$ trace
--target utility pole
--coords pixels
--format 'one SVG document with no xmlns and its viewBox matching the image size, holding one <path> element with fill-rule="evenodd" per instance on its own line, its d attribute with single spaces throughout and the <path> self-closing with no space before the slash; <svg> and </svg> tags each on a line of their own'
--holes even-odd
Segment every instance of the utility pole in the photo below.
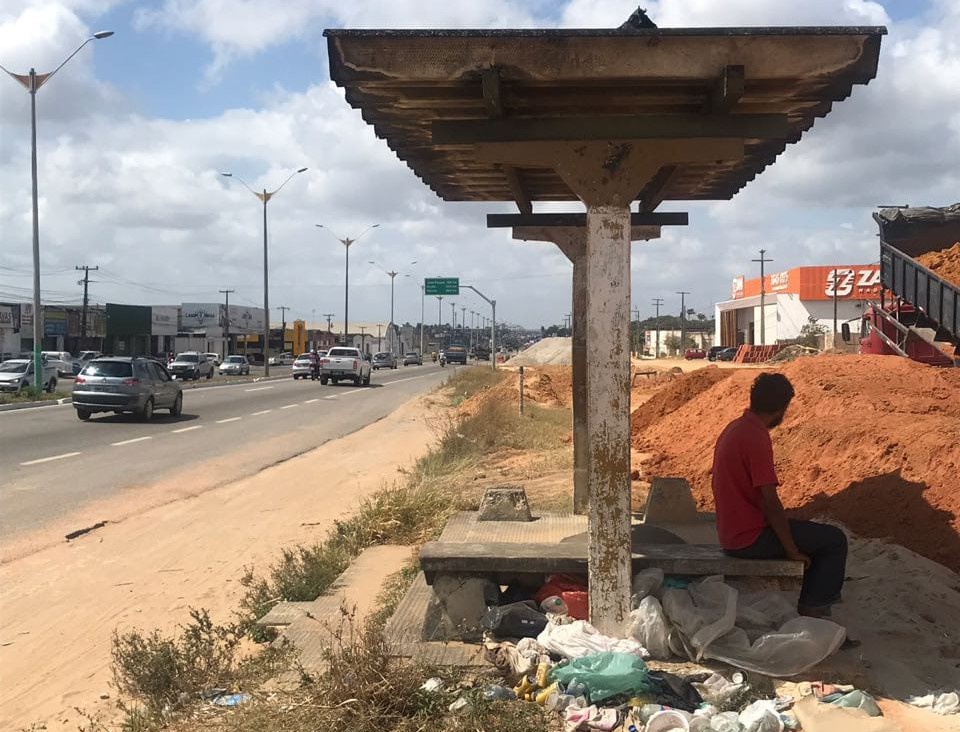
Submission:
<svg viewBox="0 0 960 732">
<path fill-rule="evenodd" d="M 439 295 L 441 296 L 436 296 L 438 301 L 438 328 L 442 327 L 442 301 L 445 296 Z"/>
<path fill-rule="evenodd" d="M 759 249 L 760 256 L 759 259 L 753 259 L 752 262 L 760 262 L 760 345 L 766 345 L 765 340 L 765 322 L 766 318 L 765 309 L 765 282 L 764 267 L 765 263 L 774 261 L 765 257 L 766 249 Z"/>
<path fill-rule="evenodd" d="M 656 341 L 654 344 L 654 358 L 659 358 L 660 332 L 660 308 L 664 301 L 662 298 L 653 298 L 652 303 L 656 309 Z"/>
<path fill-rule="evenodd" d="M 466 306 L 461 306 L 461 331 L 466 330 L 466 320 L 465 315 L 467 310 Z"/>
<path fill-rule="evenodd" d="M 321 315 L 327 320 L 328 330 L 332 336 L 332 319 L 334 315 L 333 313 L 327 313 Z"/>
<path fill-rule="evenodd" d="M 633 351 L 635 355 L 639 355 L 640 350 L 639 343 L 639 327 L 640 313 L 639 308 L 634 308 L 633 312 L 634 318 L 634 323 L 631 341 L 633 344 Z"/>
<path fill-rule="evenodd" d="M 278 306 L 278 309 L 282 312 L 281 335 L 281 340 L 280 351 L 282 354 L 285 350 L 286 340 L 285 341 L 286 319 L 286 311 L 292 308 L 285 306 Z"/>
<path fill-rule="evenodd" d="M 225 329 L 226 351 L 223 355 L 225 359 L 233 350 L 230 341 L 230 325 L 229 302 L 229 294 L 236 292 L 232 289 L 222 289 L 218 291 L 225 296 Z"/>
<path fill-rule="evenodd" d="M 424 331 L 425 309 L 425 285 L 422 283 L 420 287 L 421 291 L 421 308 L 420 331 L 420 347 L 419 351 L 421 359 L 423 358 L 424 350 Z"/>
<path fill-rule="evenodd" d="M 89 276 L 89 271 L 96 271 L 100 268 L 95 266 L 80 265 L 82 266 L 75 266 L 75 270 L 84 272 L 83 280 L 81 282 L 83 285 L 83 298 L 81 324 L 81 338 L 84 339 L 87 337 L 87 317 L 89 300 L 88 296 Z"/>
<path fill-rule="evenodd" d="M 838 322 L 838 296 L 837 287 L 838 283 L 837 279 L 838 271 L 836 266 L 833 271 L 833 340 L 833 347 L 836 347 L 836 338 Z"/>
<path fill-rule="evenodd" d="M 365 334 L 366 326 L 361 325 L 359 328 L 361 332 L 361 353 L 366 354 L 364 347 L 365 347 Z"/>
<path fill-rule="evenodd" d="M 683 352 L 686 348 L 686 319 L 685 294 L 692 294 L 687 291 L 677 291 L 676 294 L 681 294 L 681 340 L 680 351 Z"/>
<path fill-rule="evenodd" d="M 382 324 L 378 323 L 377 326 L 377 334 L 378 348 L 378 352 L 383 350 L 382 347 L 382 339 L 381 334 Z"/>
<path fill-rule="evenodd" d="M 455 302 L 450 302 L 451 310 L 451 338 L 453 334 L 453 331 L 456 327 L 456 307 Z"/>
</svg>

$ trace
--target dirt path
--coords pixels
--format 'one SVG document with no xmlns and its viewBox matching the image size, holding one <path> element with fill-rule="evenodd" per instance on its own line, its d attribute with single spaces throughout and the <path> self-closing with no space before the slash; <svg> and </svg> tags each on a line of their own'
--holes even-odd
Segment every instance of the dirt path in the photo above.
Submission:
<svg viewBox="0 0 960 732">
<path fill-rule="evenodd" d="M 0 583 L 4 591 L 0 608 L 0 730 L 19 730 L 33 723 L 46 723 L 49 730 L 76 730 L 76 706 L 92 712 L 113 706 L 115 694 L 110 687 L 109 654 L 111 632 L 116 628 L 170 629 L 187 618 L 188 607 L 207 607 L 215 620 L 229 620 L 243 590 L 238 581 L 246 565 L 264 566 L 285 546 L 322 538 L 335 520 L 356 505 L 357 501 L 397 477 L 397 470 L 427 450 L 432 437 L 424 418 L 430 407 L 418 398 L 361 431 L 239 481 L 141 512 L 67 544 L 63 542 L 0 566 Z M 110 693 L 110 700 L 100 700 L 101 693 Z"/>
</svg>

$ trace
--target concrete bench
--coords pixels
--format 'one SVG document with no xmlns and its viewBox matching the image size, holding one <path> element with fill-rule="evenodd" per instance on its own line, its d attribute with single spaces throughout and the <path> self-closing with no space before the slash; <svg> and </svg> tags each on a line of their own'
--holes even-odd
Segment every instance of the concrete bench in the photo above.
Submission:
<svg viewBox="0 0 960 732">
<path fill-rule="evenodd" d="M 430 542 L 423 546 L 420 553 L 420 564 L 429 585 L 439 576 L 482 577 L 501 583 L 507 583 L 517 578 L 553 574 L 587 574 L 587 554 L 585 540 L 556 543 L 486 543 Z M 661 568 L 666 575 L 685 575 L 689 576 L 720 575 L 733 578 L 798 579 L 803 575 L 803 563 L 790 560 L 769 560 L 743 559 L 727 556 L 717 545 L 661 544 L 648 544 L 633 546 L 632 564 L 634 572 L 650 567 Z"/>
</svg>

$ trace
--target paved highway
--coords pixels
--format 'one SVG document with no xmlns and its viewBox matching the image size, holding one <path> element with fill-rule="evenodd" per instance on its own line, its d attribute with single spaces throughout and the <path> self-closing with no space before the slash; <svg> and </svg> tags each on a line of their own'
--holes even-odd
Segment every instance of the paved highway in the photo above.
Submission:
<svg viewBox="0 0 960 732">
<path fill-rule="evenodd" d="M 317 382 L 286 379 L 184 390 L 183 414 L 175 418 L 159 411 L 149 423 L 130 415 L 98 414 L 85 423 L 79 421 L 71 404 L 0 413 L 0 535 L 5 541 L 31 531 L 90 503 L 135 487 L 146 487 L 158 482 L 183 479 L 182 491 L 195 492 L 243 476 L 357 430 L 381 418 L 412 397 L 432 389 L 452 373 L 452 369 L 429 365 L 375 372 L 371 387 L 321 385 Z M 212 479 L 197 468 L 213 466 Z"/>
</svg>

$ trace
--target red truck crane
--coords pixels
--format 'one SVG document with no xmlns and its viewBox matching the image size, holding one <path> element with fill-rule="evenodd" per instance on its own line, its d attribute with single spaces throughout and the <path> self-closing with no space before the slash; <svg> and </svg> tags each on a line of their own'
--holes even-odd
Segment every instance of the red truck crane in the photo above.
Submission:
<svg viewBox="0 0 960 732">
<path fill-rule="evenodd" d="M 960 283 L 951 282 L 921 264 L 916 258 L 930 252 L 944 250 L 960 240 L 960 203 L 943 208 L 884 208 L 873 215 L 879 227 L 881 288 L 880 302 L 871 302 L 864 314 L 861 330 L 860 352 L 866 354 L 897 355 L 932 365 L 947 367 L 958 365 L 960 358 Z"/>
</svg>

